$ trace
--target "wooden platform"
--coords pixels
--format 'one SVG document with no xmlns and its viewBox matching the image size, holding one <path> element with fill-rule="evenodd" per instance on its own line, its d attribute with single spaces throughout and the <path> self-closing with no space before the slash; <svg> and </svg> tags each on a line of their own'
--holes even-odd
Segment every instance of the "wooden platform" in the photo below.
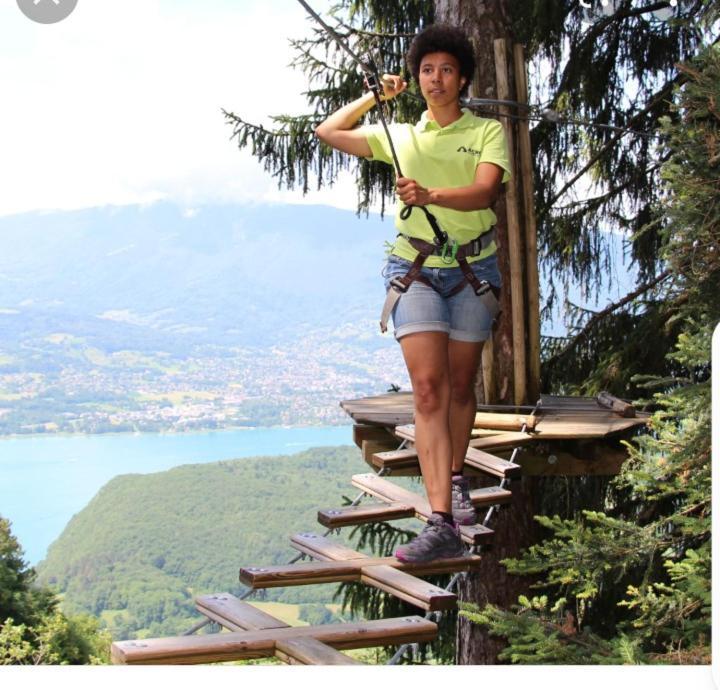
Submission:
<svg viewBox="0 0 720 690">
<path fill-rule="evenodd" d="M 603 395 L 604 405 L 594 398 L 542 396 L 542 403 L 538 408 L 509 406 L 479 406 L 469 447 L 481 453 L 469 452 L 466 467 L 467 474 L 480 474 L 511 478 L 522 473 L 529 476 L 549 476 L 616 475 L 628 454 L 619 441 L 627 438 L 637 428 L 646 424 L 649 414 L 637 411 L 625 402 Z M 390 393 L 380 396 L 344 401 L 340 404 L 356 422 L 353 428 L 353 438 L 362 451 L 363 458 L 373 469 L 390 471 L 395 476 L 418 476 L 420 472 L 414 442 L 412 393 Z M 514 449 L 521 447 L 513 468 L 504 465 Z M 399 440 L 408 442 L 408 447 L 398 450 Z M 390 418 L 404 421 L 393 425 L 387 422 Z"/>
<path fill-rule="evenodd" d="M 599 403 L 595 398 L 585 397 L 541 396 L 542 403 L 535 415 L 534 433 L 545 440 L 572 438 L 604 438 L 645 424 L 649 417 L 648 413 L 637 412 L 635 418 L 626 418 Z M 414 411 L 412 393 L 401 392 L 343 401 L 339 404 L 356 424 L 367 424 L 376 426 L 395 427 L 412 424 Z M 490 406 L 478 405 L 478 411 L 504 413 L 513 416 L 522 416 L 516 406 Z M 526 406 L 521 409 L 529 415 L 534 406 Z"/>
</svg>

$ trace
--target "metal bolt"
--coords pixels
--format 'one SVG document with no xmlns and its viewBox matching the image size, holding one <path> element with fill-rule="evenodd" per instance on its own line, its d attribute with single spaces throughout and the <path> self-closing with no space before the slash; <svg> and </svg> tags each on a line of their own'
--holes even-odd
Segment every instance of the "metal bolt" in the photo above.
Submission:
<svg viewBox="0 0 720 690">
<path fill-rule="evenodd" d="M 558 460 L 557 456 L 553 454 L 548 456 L 548 463 L 552 465 L 556 463 Z"/>
</svg>

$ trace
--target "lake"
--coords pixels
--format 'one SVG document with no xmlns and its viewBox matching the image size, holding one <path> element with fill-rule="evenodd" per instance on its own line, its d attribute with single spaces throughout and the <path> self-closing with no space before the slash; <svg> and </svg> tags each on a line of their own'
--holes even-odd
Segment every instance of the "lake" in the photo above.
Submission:
<svg viewBox="0 0 720 690">
<path fill-rule="evenodd" d="M 71 517 L 82 509 L 105 483 L 119 474 L 144 474 L 163 471 L 182 464 L 192 464 L 263 455 L 286 455 L 321 446 L 352 445 L 352 426 L 291 428 L 274 427 L 180 434 L 151 433 L 15 437 L 0 439 L 0 516 L 11 521 L 12 531 L 21 544 L 27 561 L 34 565 L 45 557 L 48 546 L 58 537 Z"/>
</svg>

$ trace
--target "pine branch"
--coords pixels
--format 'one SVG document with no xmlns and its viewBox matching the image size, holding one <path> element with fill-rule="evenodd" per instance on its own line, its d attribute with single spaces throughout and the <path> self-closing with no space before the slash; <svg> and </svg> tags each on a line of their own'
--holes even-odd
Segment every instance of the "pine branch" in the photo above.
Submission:
<svg viewBox="0 0 720 690">
<path fill-rule="evenodd" d="M 627 132 L 622 132 L 615 135 L 587 162 L 583 168 L 562 187 L 539 213 L 539 219 L 544 218 L 552 209 L 554 203 L 563 196 L 565 192 L 577 182 L 589 169 L 612 149 L 615 145 Z M 672 90 L 675 85 L 680 85 L 688 80 L 684 74 L 677 74 L 674 78 L 665 84 L 651 99 L 649 104 L 641 111 L 632 117 L 628 123 L 629 126 L 646 115 L 662 101 Z"/>
<path fill-rule="evenodd" d="M 671 275 L 671 271 L 667 269 L 650 282 L 643 285 L 617 302 L 611 304 L 601 311 L 594 314 L 584 326 L 580 332 L 575 335 L 561 351 L 553 356 L 545 362 L 545 366 L 550 366 L 556 361 L 565 355 L 579 344 L 588 338 L 590 332 L 595 326 L 599 322 L 609 314 L 631 302 L 641 295 L 653 288 Z"/>
<path fill-rule="evenodd" d="M 339 26 L 343 27 L 348 32 L 343 36 L 346 38 L 353 34 L 365 36 L 373 38 L 411 39 L 415 37 L 416 33 L 378 32 L 374 32 L 355 28 L 350 26 L 339 20 L 337 20 Z"/>
<path fill-rule="evenodd" d="M 245 127 L 262 134 L 273 137 L 289 137 L 291 133 L 285 132 L 271 131 L 259 125 L 256 125 L 245 121 L 240 117 L 231 112 L 221 109 L 222 112 L 226 119 L 237 124 L 234 130 L 231 139 L 237 136 L 241 127 Z"/>
</svg>

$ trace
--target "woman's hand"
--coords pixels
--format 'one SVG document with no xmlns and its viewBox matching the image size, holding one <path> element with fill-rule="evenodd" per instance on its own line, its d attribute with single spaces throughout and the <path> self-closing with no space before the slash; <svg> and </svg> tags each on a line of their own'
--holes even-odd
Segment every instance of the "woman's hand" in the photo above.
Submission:
<svg viewBox="0 0 720 690">
<path fill-rule="evenodd" d="M 391 100 L 396 97 L 407 88 L 407 82 L 397 75 L 383 74 L 381 80 L 382 94 L 381 96 L 382 100 L 387 101 Z M 367 88 L 367 79 L 365 82 Z"/>
<path fill-rule="evenodd" d="M 421 186 L 418 182 L 412 179 L 403 177 L 398 177 L 396 184 L 396 188 L 398 196 L 403 203 L 408 206 L 424 206 L 431 203 L 430 194 L 430 190 Z"/>
</svg>

